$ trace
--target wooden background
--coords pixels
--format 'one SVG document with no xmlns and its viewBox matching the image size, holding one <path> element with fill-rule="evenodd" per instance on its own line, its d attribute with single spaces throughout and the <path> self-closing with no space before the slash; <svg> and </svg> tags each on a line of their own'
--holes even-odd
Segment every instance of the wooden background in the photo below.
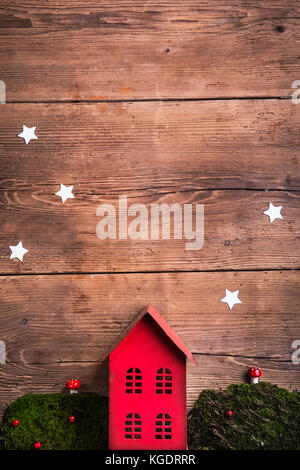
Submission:
<svg viewBox="0 0 300 470">
<path fill-rule="evenodd" d="M 264 379 L 293 390 L 300 387 L 300 366 L 291 364 L 292 342 L 300 338 L 299 306 L 300 166 L 300 107 L 291 102 L 292 82 L 300 78 L 300 2 L 295 0 L 244 1 L 240 0 L 176 0 L 172 2 L 131 0 L 65 1 L 2 0 L 0 8 L 0 78 L 7 86 L 6 105 L 1 105 L 0 128 L 0 263 L 0 339 L 7 344 L 7 363 L 0 366 L 0 414 L 8 403 L 24 393 L 63 391 L 67 379 L 77 376 L 82 382 L 82 390 L 107 394 L 107 368 L 97 362 L 129 322 L 149 301 L 160 311 L 194 354 L 199 367 L 188 365 L 188 403 L 190 407 L 202 388 L 222 388 L 233 382 L 244 381 L 247 368 L 255 363 L 263 369 Z M 117 203 L 118 195 L 127 195 L 129 203 L 201 203 L 205 205 L 205 245 L 201 251 L 185 251 L 185 240 L 155 241 L 100 241 L 96 236 L 96 208 L 103 202 Z M 225 289 L 239 290 L 242 303 L 231 310 L 221 301 Z M 263 213 L 270 202 L 282 206 L 283 219 L 271 223 Z M 11 260 L 9 246 L 21 241 L 29 251 L 22 262 Z M 38 139 L 27 145 L 17 135 L 24 125 L 37 127 Z M 56 196 L 60 183 L 74 186 L 75 198 L 64 203 Z"/>
</svg>

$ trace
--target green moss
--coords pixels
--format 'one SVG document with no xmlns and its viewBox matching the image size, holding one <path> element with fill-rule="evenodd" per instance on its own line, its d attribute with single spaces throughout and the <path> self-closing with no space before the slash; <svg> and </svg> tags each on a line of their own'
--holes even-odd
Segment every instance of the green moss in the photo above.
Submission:
<svg viewBox="0 0 300 470">
<path fill-rule="evenodd" d="M 290 392 L 269 383 L 261 383 L 255 385 L 239 384 L 230 385 L 225 391 L 204 390 L 200 395 L 188 417 L 188 440 L 190 449 L 217 449 L 255 450 L 260 449 L 277 450 L 300 449 L 300 392 Z M 230 418 L 225 415 L 227 410 L 234 410 L 234 416 Z"/>
<path fill-rule="evenodd" d="M 188 418 L 188 441 L 190 449 L 238 449 L 242 450 L 269 449 L 300 449 L 300 392 L 291 392 L 268 383 L 260 383 L 256 385 L 241 384 L 229 386 L 225 391 L 206 390 L 201 393 Z M 0 438 L 0 446 L 4 449 L 33 449 L 35 441 L 40 441 L 43 449 L 77 450 L 108 449 L 108 400 L 95 394 L 80 393 L 71 395 L 67 394 L 25 395 L 9 405 L 5 413 Z M 229 419 L 226 415 L 227 410 L 233 410 L 235 415 Z M 21 422 L 15 429 L 11 424 L 16 418 Z M 72 415 L 76 417 L 75 423 L 69 423 L 68 417 Z"/>
<path fill-rule="evenodd" d="M 108 443 L 108 399 L 95 394 L 83 393 L 76 394 L 32 394 L 23 396 L 8 406 L 4 416 L 0 438 L 1 448 L 6 449 L 33 449 L 35 441 L 40 441 L 43 449 L 74 450 L 92 450 L 107 449 Z M 20 422 L 19 427 L 13 427 L 11 423 L 17 418 Z M 68 419 L 73 414 L 77 420 L 71 424 Z"/>
</svg>

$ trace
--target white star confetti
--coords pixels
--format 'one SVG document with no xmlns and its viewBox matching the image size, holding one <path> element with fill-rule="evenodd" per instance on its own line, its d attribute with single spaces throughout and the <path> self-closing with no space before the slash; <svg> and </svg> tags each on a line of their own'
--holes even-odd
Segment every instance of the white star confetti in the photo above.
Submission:
<svg viewBox="0 0 300 470">
<path fill-rule="evenodd" d="M 281 212 L 282 206 L 275 206 L 271 203 L 269 203 L 269 207 L 268 210 L 264 211 L 263 214 L 268 215 L 271 223 L 276 219 L 279 218 L 279 219 L 283 219 L 280 210 Z"/>
<path fill-rule="evenodd" d="M 232 309 L 233 308 L 235 304 L 240 304 L 243 302 L 238 298 L 239 290 L 232 292 L 227 289 L 225 289 L 226 296 L 220 301 L 227 303 L 230 309 Z"/>
<path fill-rule="evenodd" d="M 25 125 L 23 125 L 23 129 L 22 133 L 18 134 L 18 137 L 20 137 L 24 139 L 26 144 L 27 144 L 33 139 L 37 139 L 39 138 L 35 135 L 35 131 L 36 127 L 29 128 Z"/>
<path fill-rule="evenodd" d="M 60 197 L 61 197 L 63 203 L 69 198 L 73 198 L 75 197 L 72 192 L 73 188 L 73 186 L 65 186 L 62 184 L 60 184 L 60 191 L 54 194 L 56 195 Z"/>
<path fill-rule="evenodd" d="M 10 249 L 12 253 L 11 254 L 10 259 L 17 258 L 22 262 L 23 260 L 23 256 L 29 251 L 23 247 L 22 242 L 21 240 L 16 246 L 9 246 Z"/>
</svg>

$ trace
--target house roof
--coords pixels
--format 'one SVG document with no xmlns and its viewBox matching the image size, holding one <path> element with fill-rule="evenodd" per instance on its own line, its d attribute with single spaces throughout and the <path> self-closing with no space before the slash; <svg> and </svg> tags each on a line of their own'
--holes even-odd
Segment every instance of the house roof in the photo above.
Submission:
<svg viewBox="0 0 300 470">
<path fill-rule="evenodd" d="M 164 332 L 172 341 L 183 354 L 194 363 L 196 364 L 195 360 L 192 354 L 182 341 L 170 326 L 159 312 L 150 304 L 148 304 L 133 320 L 123 332 L 112 345 L 106 353 L 104 357 L 100 361 L 100 363 L 104 361 L 113 351 L 125 338 L 140 320 L 148 313 L 152 318 L 160 327 Z"/>
</svg>

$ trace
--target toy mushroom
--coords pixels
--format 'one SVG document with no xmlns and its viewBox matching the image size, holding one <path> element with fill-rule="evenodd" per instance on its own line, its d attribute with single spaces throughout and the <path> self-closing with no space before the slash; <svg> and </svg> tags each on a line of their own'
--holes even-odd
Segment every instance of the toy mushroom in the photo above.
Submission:
<svg viewBox="0 0 300 470">
<path fill-rule="evenodd" d="M 73 393 L 77 393 L 80 386 L 80 381 L 77 379 L 72 379 L 68 381 L 66 385 L 67 389 L 69 390 L 71 394 Z"/>
<path fill-rule="evenodd" d="M 263 376 L 262 375 L 262 372 L 260 368 L 256 367 L 252 367 L 248 370 L 248 374 L 251 380 L 251 384 L 255 384 L 259 382 L 259 377 Z"/>
</svg>

